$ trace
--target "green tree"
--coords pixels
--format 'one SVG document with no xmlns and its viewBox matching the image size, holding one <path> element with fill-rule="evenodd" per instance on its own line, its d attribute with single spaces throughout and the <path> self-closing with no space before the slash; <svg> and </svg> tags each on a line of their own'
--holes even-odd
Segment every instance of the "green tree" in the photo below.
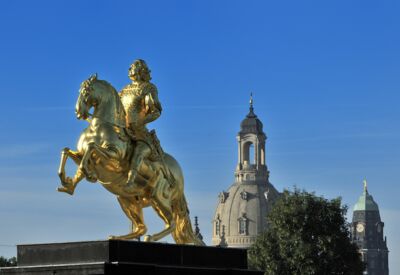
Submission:
<svg viewBox="0 0 400 275">
<path fill-rule="evenodd" d="M 300 274 L 362 274 L 364 267 L 357 246 L 350 241 L 350 233 L 345 217 L 347 206 L 341 206 L 341 198 L 328 200 L 305 191 L 301 191 L 295 188 L 293 192 L 285 190 L 272 209 L 268 217 L 269 229 L 261 234 L 249 251 L 249 261 L 251 266 L 261 270 L 265 270 L 265 274 L 293 275 Z"/>
<path fill-rule="evenodd" d="M 0 257 L 0 267 L 8 267 L 15 266 L 17 265 L 17 261 L 16 257 L 13 257 L 9 259 L 5 258 L 1 256 Z"/>
</svg>

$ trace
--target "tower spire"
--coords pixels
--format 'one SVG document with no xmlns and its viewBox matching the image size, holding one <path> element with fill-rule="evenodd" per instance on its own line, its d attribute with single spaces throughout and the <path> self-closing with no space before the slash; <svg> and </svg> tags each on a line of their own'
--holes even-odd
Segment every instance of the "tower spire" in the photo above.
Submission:
<svg viewBox="0 0 400 275">
<path fill-rule="evenodd" d="M 203 240 L 203 236 L 201 235 L 199 226 L 198 222 L 198 218 L 199 217 L 195 216 L 195 224 L 194 222 L 195 228 L 195 235 L 201 240 Z"/>
<path fill-rule="evenodd" d="M 364 192 L 367 193 L 368 192 L 367 189 L 367 181 L 365 178 L 363 181 L 364 188 Z"/>
<path fill-rule="evenodd" d="M 253 96 L 251 91 L 250 96 L 250 102 L 249 100 L 250 106 L 250 110 L 252 113 L 253 109 Z"/>
<path fill-rule="evenodd" d="M 253 95 L 251 91 L 250 95 L 249 108 L 249 115 L 248 113 L 247 117 L 255 117 L 253 105 Z"/>
</svg>

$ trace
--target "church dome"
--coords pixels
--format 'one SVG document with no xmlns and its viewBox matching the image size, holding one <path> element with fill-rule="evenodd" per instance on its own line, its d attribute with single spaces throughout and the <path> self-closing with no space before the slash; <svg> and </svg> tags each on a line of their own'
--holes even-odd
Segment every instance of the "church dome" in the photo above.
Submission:
<svg viewBox="0 0 400 275">
<path fill-rule="evenodd" d="M 235 181 L 228 190 L 220 193 L 214 217 L 213 224 L 212 244 L 217 245 L 233 247 L 246 248 L 252 245 L 259 234 L 267 229 L 267 215 L 273 204 L 280 194 L 269 181 L 269 172 L 265 162 L 265 146 L 266 136 L 263 131 L 263 124 L 254 113 L 252 97 L 250 100 L 250 111 L 240 125 L 240 131 L 237 136 L 238 146 L 238 163 L 234 173 L 235 177 Z"/>
<path fill-rule="evenodd" d="M 220 192 L 219 199 L 215 214 L 213 238 L 212 240 L 214 245 L 218 245 L 220 241 L 220 237 L 223 233 L 226 244 L 230 247 L 249 247 L 255 240 L 257 236 L 267 228 L 267 214 L 270 210 L 274 201 L 278 198 L 279 194 L 275 188 L 269 183 L 265 181 L 259 182 L 235 183 L 229 188 L 227 192 Z"/>
</svg>

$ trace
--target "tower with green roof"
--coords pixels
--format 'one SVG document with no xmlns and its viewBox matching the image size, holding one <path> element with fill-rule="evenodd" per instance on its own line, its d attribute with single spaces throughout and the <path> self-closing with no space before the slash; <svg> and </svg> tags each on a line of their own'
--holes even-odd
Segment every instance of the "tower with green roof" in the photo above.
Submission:
<svg viewBox="0 0 400 275">
<path fill-rule="evenodd" d="M 366 269 L 364 274 L 373 275 L 388 275 L 388 252 L 386 236 L 384 238 L 383 230 L 384 224 L 381 220 L 378 206 L 371 195 L 368 193 L 366 180 L 364 180 L 364 189 L 362 194 L 355 205 L 353 211 L 353 217 L 351 227 L 352 241 L 358 245 L 363 260 L 366 264 Z"/>
</svg>

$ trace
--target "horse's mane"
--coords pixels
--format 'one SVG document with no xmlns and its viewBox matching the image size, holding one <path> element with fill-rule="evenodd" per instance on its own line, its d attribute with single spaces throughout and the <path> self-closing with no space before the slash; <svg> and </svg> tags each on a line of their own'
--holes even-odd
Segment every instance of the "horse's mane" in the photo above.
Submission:
<svg viewBox="0 0 400 275">
<path fill-rule="evenodd" d="M 101 84 L 107 87 L 107 88 L 110 92 L 111 93 L 107 95 L 113 97 L 114 96 L 115 98 L 115 102 L 117 109 L 125 113 L 125 111 L 123 107 L 122 103 L 120 99 L 120 97 L 117 91 L 108 81 L 104 80 L 97 79 L 96 82 Z M 111 100 L 111 98 L 108 98 L 108 100 Z"/>
<path fill-rule="evenodd" d="M 99 82 L 105 85 L 109 86 L 113 89 L 115 90 L 113 91 L 117 91 L 115 89 L 108 81 L 104 80 L 97 79 L 97 82 Z"/>
</svg>

